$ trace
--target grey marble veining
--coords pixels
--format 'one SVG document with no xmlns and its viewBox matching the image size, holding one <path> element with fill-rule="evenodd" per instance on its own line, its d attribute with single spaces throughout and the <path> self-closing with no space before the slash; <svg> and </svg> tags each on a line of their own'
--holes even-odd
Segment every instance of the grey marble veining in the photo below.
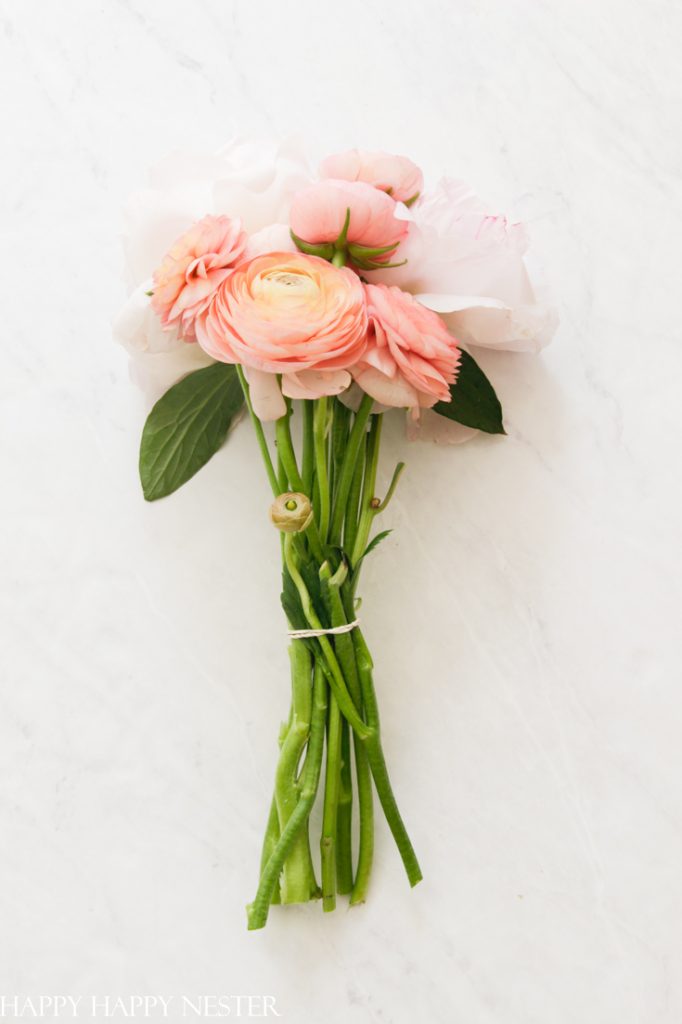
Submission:
<svg viewBox="0 0 682 1024">
<path fill-rule="evenodd" d="M 679 302 L 682 141 L 681 5 L 660 0 L 375 3 L 106 0 L 0 4 L 3 278 L 2 452 L 0 770 L 0 992 L 25 994 L 270 993 L 287 1022 L 479 1024 L 678 1024 L 682 1016 L 682 843 L 679 416 L 682 362 Z M 367 906 L 323 916 L 318 906 L 273 912 L 266 932 L 246 934 L 244 904 L 252 896 L 276 753 L 277 725 L 287 706 L 287 660 L 278 596 L 277 541 L 266 520 L 267 489 L 247 424 L 192 483 L 166 502 L 144 505 L 135 473 L 145 402 L 127 381 L 126 355 L 110 341 L 110 322 L 125 294 L 120 244 L 121 206 L 154 161 L 181 144 L 217 145 L 232 133 L 304 135 L 319 154 L 353 145 L 406 152 L 433 178 L 447 170 L 526 221 L 560 306 L 561 331 L 542 357 L 480 353 L 505 407 L 509 436 L 452 448 L 407 445 L 399 418 L 387 426 L 383 481 L 401 456 L 409 465 L 385 524 L 395 530 L 367 568 L 362 614 L 377 659 L 385 738 L 396 790 L 422 861 L 426 881 L 410 893 L 385 826 L 378 824 L 376 874 Z"/>
</svg>

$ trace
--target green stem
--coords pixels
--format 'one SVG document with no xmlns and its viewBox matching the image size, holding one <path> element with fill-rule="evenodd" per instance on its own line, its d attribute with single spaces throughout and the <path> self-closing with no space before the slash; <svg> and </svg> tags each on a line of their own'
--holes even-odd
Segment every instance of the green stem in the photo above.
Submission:
<svg viewBox="0 0 682 1024">
<path fill-rule="evenodd" d="M 286 414 L 278 419 L 275 424 L 277 450 L 278 456 L 282 461 L 288 480 L 294 491 L 306 494 L 310 499 L 312 494 L 305 492 L 303 480 L 299 472 L 292 441 L 289 421 L 291 412 L 289 407 Z M 312 553 L 320 563 L 324 560 L 324 556 L 317 526 L 313 521 L 307 529 L 307 537 Z"/>
<path fill-rule="evenodd" d="M 392 789 L 380 740 L 378 708 L 372 674 L 372 659 L 361 631 L 358 626 L 352 633 L 360 682 L 367 721 L 371 731 L 362 738 L 364 744 L 378 796 L 404 865 L 411 886 L 416 885 L 423 877 L 416 855 L 399 811 Z"/>
<path fill-rule="evenodd" d="M 322 668 L 316 664 L 313 688 L 313 705 L 309 744 L 302 774 L 299 800 L 262 872 L 255 900 L 247 907 L 248 929 L 253 930 L 264 927 L 267 920 L 270 902 L 286 858 L 300 830 L 308 819 L 316 796 L 321 772 L 327 705 L 327 686 Z"/>
<path fill-rule="evenodd" d="M 315 404 L 313 400 L 306 399 L 302 401 L 303 434 L 302 457 L 302 471 L 303 493 L 310 497 L 312 493 L 314 470 L 314 410 Z"/>
<path fill-rule="evenodd" d="M 323 814 L 323 826 L 320 846 L 323 907 L 325 911 L 334 910 L 336 903 L 337 877 L 336 872 L 340 849 L 337 843 L 339 831 L 339 803 L 341 795 L 341 777 L 343 753 L 342 749 L 344 724 L 347 732 L 348 726 L 340 711 L 337 700 L 332 693 L 329 703 L 327 739 L 328 746 Z M 338 596 L 338 588 L 348 575 L 345 563 L 341 563 L 333 577 L 330 565 L 327 560 L 319 570 L 322 592 L 327 610 L 331 618 L 331 595 L 333 591 Z M 344 846 L 341 860 L 347 852 L 350 859 L 350 842 L 347 851 Z"/>
<path fill-rule="evenodd" d="M 338 482 L 338 477 L 348 441 L 351 411 L 335 397 L 332 401 L 332 408 L 333 412 L 331 434 L 330 483 L 330 493 L 334 495 Z"/>
<path fill-rule="evenodd" d="M 353 796 L 351 754 L 350 728 L 346 720 L 342 718 L 341 725 L 341 759 L 336 838 L 336 863 L 337 893 L 342 894 L 349 894 L 353 887 L 352 843 L 352 818 Z"/>
<path fill-rule="evenodd" d="M 358 802 L 360 823 L 358 860 L 354 884 L 351 897 L 351 904 L 362 903 L 365 898 L 373 861 L 374 839 L 374 816 L 371 773 L 364 745 L 356 734 L 354 738 L 355 763 L 358 792 Z M 362 696 L 354 645 L 351 632 L 335 636 L 335 649 L 356 708 L 360 710 L 362 706 Z M 328 586 L 327 595 L 332 626 L 340 626 L 347 622 L 348 618 L 338 587 Z"/>
<path fill-rule="evenodd" d="M 362 443 L 359 450 L 356 468 L 352 481 L 347 504 L 343 535 L 345 551 L 350 555 L 353 550 L 358 527 L 358 517 L 366 453 L 366 443 Z"/>
<path fill-rule="evenodd" d="M 262 848 L 261 861 L 260 869 L 262 873 L 266 864 L 273 852 L 275 848 L 280 835 L 279 819 L 274 795 L 272 800 Z M 281 899 L 279 882 L 278 878 L 270 900 L 271 904 L 281 904 Z"/>
<path fill-rule="evenodd" d="M 276 773 L 275 798 L 281 834 L 299 801 L 297 773 L 301 756 L 309 737 L 312 708 L 312 658 L 305 645 L 293 643 L 289 647 L 292 681 L 292 714 L 282 745 Z M 305 902 L 318 894 L 318 889 L 314 874 L 306 822 L 299 834 L 284 864 L 281 885 L 281 898 L 283 903 Z"/>
<path fill-rule="evenodd" d="M 303 480 L 299 472 L 293 445 L 290 428 L 290 420 L 291 412 L 289 408 L 284 415 L 275 421 L 275 430 L 278 455 L 281 459 L 289 482 L 294 491 L 305 493 Z"/>
<path fill-rule="evenodd" d="M 350 901 L 351 906 L 365 902 L 372 867 L 374 852 L 374 809 L 371 770 L 362 741 L 355 733 L 353 739 L 358 791 L 359 825 L 359 846 L 357 866 Z"/>
<path fill-rule="evenodd" d="M 367 442 L 367 451 L 361 501 L 360 516 L 356 536 L 351 551 L 351 562 L 354 567 L 367 546 L 369 535 L 376 510 L 373 506 L 376 482 L 383 415 L 373 415 Z"/>
<path fill-rule="evenodd" d="M 334 910 L 336 905 L 336 853 L 335 848 L 340 784 L 341 728 L 342 718 L 336 698 L 331 694 L 329 700 L 327 742 L 327 752 L 322 831 L 320 844 L 321 858 L 321 878 L 323 905 L 323 911 L 328 912 Z"/>
<path fill-rule="evenodd" d="M 336 490 L 330 535 L 331 544 L 339 546 L 341 539 L 341 535 L 346 512 L 347 503 L 361 443 L 363 442 L 367 424 L 374 402 L 370 395 L 364 395 L 351 430 L 338 481 L 338 486 Z"/>
<path fill-rule="evenodd" d="M 330 516 L 330 502 L 327 449 L 328 411 L 328 401 L 326 397 L 321 397 L 315 402 L 314 421 L 314 461 L 316 478 L 319 489 L 319 519 L 318 517 L 320 539 L 322 544 L 326 543 L 328 533 Z"/>
<path fill-rule="evenodd" d="M 276 472 L 279 490 L 279 494 L 286 492 L 288 488 L 287 474 L 280 456 L 278 452 L 276 463 Z"/>
<path fill-rule="evenodd" d="M 251 401 L 249 387 L 244 374 L 243 368 L 237 364 L 236 370 L 242 389 L 249 414 L 252 421 L 268 477 L 273 493 L 277 497 L 281 492 L 265 436 L 261 420 L 255 414 Z"/>
</svg>

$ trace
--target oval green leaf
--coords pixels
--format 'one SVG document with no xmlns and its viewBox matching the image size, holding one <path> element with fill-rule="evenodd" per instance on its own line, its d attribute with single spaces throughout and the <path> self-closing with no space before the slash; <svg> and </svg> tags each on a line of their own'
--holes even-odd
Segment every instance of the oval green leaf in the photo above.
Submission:
<svg viewBox="0 0 682 1024">
<path fill-rule="evenodd" d="M 456 382 L 450 388 L 450 402 L 440 402 L 433 406 L 433 411 L 458 423 L 492 434 L 505 434 L 502 418 L 502 408 L 494 389 L 489 380 L 469 353 L 462 349 L 459 370 Z"/>
<path fill-rule="evenodd" d="M 243 396 L 235 366 L 217 362 L 210 366 L 190 373 L 169 389 L 153 407 L 144 426 L 140 447 L 139 472 L 145 499 L 149 501 L 157 500 L 172 493 L 188 480 L 208 461 L 224 442 L 230 427 L 243 405 Z"/>
</svg>

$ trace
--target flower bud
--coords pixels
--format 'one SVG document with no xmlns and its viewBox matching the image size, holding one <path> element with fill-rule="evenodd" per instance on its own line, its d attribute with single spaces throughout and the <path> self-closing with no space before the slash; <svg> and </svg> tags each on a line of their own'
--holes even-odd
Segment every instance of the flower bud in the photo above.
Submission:
<svg viewBox="0 0 682 1024">
<path fill-rule="evenodd" d="M 301 493 L 293 492 L 288 492 L 279 495 L 270 507 L 270 518 L 274 526 L 279 530 L 286 533 L 295 533 L 304 531 L 311 523 L 313 516 L 313 511 L 311 503 L 307 496 Z"/>
<path fill-rule="evenodd" d="M 373 262 L 384 264 L 389 262 L 389 257 L 408 236 L 409 222 L 403 217 L 397 203 L 386 193 L 364 182 L 327 179 L 310 185 L 295 194 L 290 211 L 290 226 L 293 239 L 298 247 L 307 246 L 304 251 L 310 254 L 313 246 L 330 245 L 334 251 L 344 251 L 350 244 L 372 250 L 371 257 Z"/>
</svg>

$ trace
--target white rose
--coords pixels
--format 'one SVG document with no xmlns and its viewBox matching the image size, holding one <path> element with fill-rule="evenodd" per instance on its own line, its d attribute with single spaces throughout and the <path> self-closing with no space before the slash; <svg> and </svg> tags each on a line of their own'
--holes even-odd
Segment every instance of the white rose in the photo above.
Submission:
<svg viewBox="0 0 682 1024">
<path fill-rule="evenodd" d="M 517 351 L 538 351 L 551 340 L 558 320 L 550 305 L 544 303 L 538 285 L 532 282 L 524 257 L 527 241 L 523 225 L 509 223 L 506 217 L 489 214 L 485 206 L 465 184 L 445 178 L 410 209 L 412 225 L 409 237 L 400 247 L 399 257 L 408 261 L 403 267 L 371 272 L 371 280 L 395 284 L 413 293 L 422 303 L 440 314 L 460 341 L 470 345 Z"/>
</svg>

